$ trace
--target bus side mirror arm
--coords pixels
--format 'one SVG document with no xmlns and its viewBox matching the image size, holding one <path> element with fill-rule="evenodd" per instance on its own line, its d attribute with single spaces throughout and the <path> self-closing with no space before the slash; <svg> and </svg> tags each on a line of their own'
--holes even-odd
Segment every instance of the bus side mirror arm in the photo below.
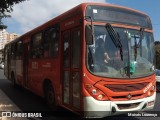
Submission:
<svg viewBox="0 0 160 120">
<path fill-rule="evenodd" d="M 93 26 L 91 24 L 91 26 L 87 24 L 86 27 L 86 41 L 87 45 L 93 45 L 94 41 L 94 37 Z"/>
</svg>

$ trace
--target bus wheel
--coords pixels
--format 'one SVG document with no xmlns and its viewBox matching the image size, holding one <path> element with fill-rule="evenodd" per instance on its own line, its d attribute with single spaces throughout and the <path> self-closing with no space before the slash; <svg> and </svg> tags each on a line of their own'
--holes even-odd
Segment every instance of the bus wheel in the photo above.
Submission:
<svg viewBox="0 0 160 120">
<path fill-rule="evenodd" d="M 47 103 L 49 107 L 53 110 L 56 108 L 55 101 L 55 96 L 53 88 L 51 83 L 47 82 L 45 85 L 44 91 L 45 95 L 45 98 Z"/>
</svg>

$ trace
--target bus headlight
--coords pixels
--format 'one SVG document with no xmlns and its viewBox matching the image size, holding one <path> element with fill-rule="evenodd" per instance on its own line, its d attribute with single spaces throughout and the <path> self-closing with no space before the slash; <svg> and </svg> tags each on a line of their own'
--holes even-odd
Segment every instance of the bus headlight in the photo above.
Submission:
<svg viewBox="0 0 160 120">
<path fill-rule="evenodd" d="M 96 94 L 97 92 L 96 88 L 95 90 L 94 88 L 92 91 L 92 94 Z"/>
<path fill-rule="evenodd" d="M 109 99 L 102 91 L 95 87 L 89 84 L 85 85 L 85 88 L 91 96 L 97 100 L 109 100 Z"/>
<path fill-rule="evenodd" d="M 147 96 L 149 97 L 153 95 L 156 87 L 155 86 L 154 84 L 150 89 L 149 91 L 148 89 Z"/>
<path fill-rule="evenodd" d="M 153 85 L 151 89 L 151 90 L 155 90 L 155 86 Z"/>
</svg>

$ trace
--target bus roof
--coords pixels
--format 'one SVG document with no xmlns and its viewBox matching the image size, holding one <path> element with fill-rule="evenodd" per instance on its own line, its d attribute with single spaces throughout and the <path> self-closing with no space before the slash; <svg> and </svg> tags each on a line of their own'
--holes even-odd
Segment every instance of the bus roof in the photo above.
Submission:
<svg viewBox="0 0 160 120">
<path fill-rule="evenodd" d="M 106 6 L 106 7 L 108 6 L 118 8 L 127 10 L 131 11 L 147 16 L 145 13 L 140 12 L 140 11 L 125 7 L 112 4 L 99 3 L 93 2 L 89 2 L 87 3 L 82 3 L 71 9 L 65 12 L 60 15 L 59 15 L 45 23 L 41 25 L 26 33 L 19 37 L 18 39 L 21 38 L 25 37 L 27 35 L 34 34 L 36 32 L 43 30 L 45 28 L 51 26 L 49 25 L 53 25 L 53 23 L 56 24 L 63 21 L 63 20 L 67 20 L 66 19 L 77 14 L 81 14 L 83 18 L 84 15 L 85 17 L 85 11 L 87 6 L 92 5 Z"/>
</svg>

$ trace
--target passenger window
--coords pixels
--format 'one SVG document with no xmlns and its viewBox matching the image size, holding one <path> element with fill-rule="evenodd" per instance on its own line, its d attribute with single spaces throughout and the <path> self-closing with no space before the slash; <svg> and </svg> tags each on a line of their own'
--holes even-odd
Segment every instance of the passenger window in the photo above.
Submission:
<svg viewBox="0 0 160 120">
<path fill-rule="evenodd" d="M 53 28 L 49 28 L 49 29 L 45 31 L 44 36 L 44 58 L 47 58 L 56 57 L 58 53 L 58 47 L 59 46 L 58 42 L 59 44 L 58 40 L 59 42 L 58 37 L 58 29 L 57 31 L 56 27 L 51 27 Z"/>
<path fill-rule="evenodd" d="M 16 56 L 22 56 L 23 49 L 22 42 L 23 41 L 18 41 L 16 44 Z"/>
<path fill-rule="evenodd" d="M 15 49 L 16 45 L 15 43 L 11 45 L 11 59 L 15 59 L 16 57 L 16 47 Z"/>
<path fill-rule="evenodd" d="M 80 43 L 80 31 L 74 31 L 73 33 L 73 37 L 72 41 L 73 45 L 72 52 L 72 67 L 75 68 L 79 68 L 80 66 L 80 57 L 81 51 L 80 53 L 81 48 Z"/>
<path fill-rule="evenodd" d="M 42 33 L 38 33 L 32 36 L 31 47 L 31 58 L 42 58 L 43 54 L 43 50 L 42 37 Z"/>
<path fill-rule="evenodd" d="M 70 66 L 70 32 L 66 31 L 68 32 L 65 32 L 63 35 L 63 39 L 64 41 L 63 45 L 64 49 L 63 47 L 64 54 L 63 56 L 64 58 L 64 67 L 67 68 Z"/>
</svg>

